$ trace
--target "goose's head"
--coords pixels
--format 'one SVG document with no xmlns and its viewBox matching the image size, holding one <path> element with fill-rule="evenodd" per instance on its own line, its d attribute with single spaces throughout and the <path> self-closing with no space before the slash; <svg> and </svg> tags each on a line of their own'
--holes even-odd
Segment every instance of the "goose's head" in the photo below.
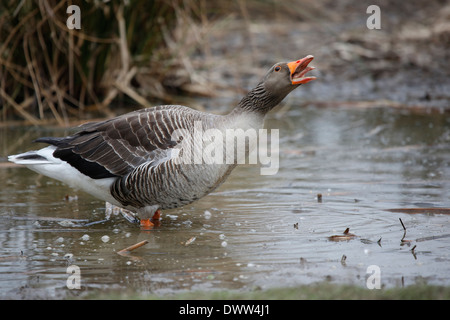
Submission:
<svg viewBox="0 0 450 320">
<path fill-rule="evenodd" d="M 315 58 L 311 55 L 309 55 L 299 60 L 288 62 L 280 62 L 271 67 L 263 79 L 265 89 L 269 92 L 282 95 L 290 92 L 301 84 L 305 84 L 317 78 L 313 76 L 305 76 L 308 72 L 316 68 L 307 65 Z"/>
</svg>

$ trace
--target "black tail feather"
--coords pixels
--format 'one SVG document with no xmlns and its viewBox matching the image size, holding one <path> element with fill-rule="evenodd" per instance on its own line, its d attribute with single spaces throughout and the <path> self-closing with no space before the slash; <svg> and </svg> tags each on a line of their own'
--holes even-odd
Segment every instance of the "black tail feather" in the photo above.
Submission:
<svg viewBox="0 0 450 320">
<path fill-rule="evenodd" d="M 60 142 L 65 138 L 58 137 L 43 137 L 36 139 L 32 142 L 45 143 L 52 145 L 57 146 L 61 143 Z"/>
</svg>

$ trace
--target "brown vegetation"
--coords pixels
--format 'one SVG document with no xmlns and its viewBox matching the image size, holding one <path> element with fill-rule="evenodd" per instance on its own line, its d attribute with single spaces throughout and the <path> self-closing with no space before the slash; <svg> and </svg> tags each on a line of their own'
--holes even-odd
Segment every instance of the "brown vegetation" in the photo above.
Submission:
<svg viewBox="0 0 450 320">
<path fill-rule="evenodd" d="M 111 116 L 120 112 L 122 107 L 144 107 L 161 103 L 181 103 L 200 108 L 195 101 L 187 100 L 189 95 L 200 96 L 226 95 L 230 88 L 236 97 L 236 90 L 246 90 L 248 80 L 254 81 L 268 65 L 279 59 L 296 59 L 307 54 L 314 54 L 320 81 L 303 93 L 306 100 L 312 97 L 318 103 L 334 103 L 338 101 L 383 101 L 390 105 L 409 105 L 447 109 L 450 97 L 448 68 L 450 29 L 450 6 L 438 0 L 428 2 L 425 7 L 417 0 L 404 3 L 376 1 L 382 11 L 382 30 L 370 31 L 366 28 L 366 8 L 372 1 L 295 0 L 291 1 L 263 0 L 207 1 L 180 0 L 80 1 L 55 0 L 43 1 L 7 1 L 0 2 L 0 122 L 18 119 L 33 125 L 55 122 L 63 126 L 69 125 L 69 120 Z M 81 30 L 67 28 L 66 21 L 70 15 L 66 10 L 71 3 L 81 8 Z"/>
</svg>

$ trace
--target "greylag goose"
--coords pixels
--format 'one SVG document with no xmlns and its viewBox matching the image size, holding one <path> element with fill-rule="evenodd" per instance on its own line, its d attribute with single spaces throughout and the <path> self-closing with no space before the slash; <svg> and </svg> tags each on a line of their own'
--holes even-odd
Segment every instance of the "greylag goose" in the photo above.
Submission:
<svg viewBox="0 0 450 320">
<path fill-rule="evenodd" d="M 305 74 L 315 68 L 307 65 L 313 60 L 313 56 L 309 55 L 297 61 L 278 63 L 271 67 L 261 81 L 238 104 L 228 115 L 214 115 L 194 110 L 185 106 L 165 105 L 134 111 L 105 121 L 88 123 L 80 126 L 78 133 L 65 137 L 43 137 L 34 141 L 50 144 L 42 149 L 9 156 L 7 160 L 23 165 L 39 173 L 80 189 L 98 198 L 121 208 L 134 212 L 140 220 L 141 226 L 152 226 L 151 218 L 159 219 L 160 210 L 175 208 L 188 204 L 210 193 L 222 183 L 239 162 L 238 158 L 228 162 L 229 155 L 234 156 L 236 149 L 235 145 L 222 153 L 222 161 L 208 161 L 208 157 L 198 158 L 185 156 L 205 147 L 205 138 L 195 132 L 206 132 L 210 129 L 220 133 L 232 129 L 241 129 L 244 134 L 248 129 L 257 130 L 262 129 L 265 115 L 278 104 L 292 91 L 299 86 L 315 79 Z M 255 144 L 248 142 L 245 147 L 245 155 L 255 148 Z M 215 144 L 224 147 L 224 141 L 216 138 Z"/>
</svg>

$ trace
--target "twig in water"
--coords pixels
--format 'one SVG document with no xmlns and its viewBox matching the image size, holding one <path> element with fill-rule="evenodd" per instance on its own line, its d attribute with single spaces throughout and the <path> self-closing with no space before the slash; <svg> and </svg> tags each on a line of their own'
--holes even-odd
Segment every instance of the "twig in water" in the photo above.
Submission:
<svg viewBox="0 0 450 320">
<path fill-rule="evenodd" d="M 411 254 L 412 253 L 415 259 L 417 259 L 415 251 L 414 251 L 416 247 L 416 246 L 415 244 L 411 250 Z"/>
<path fill-rule="evenodd" d="M 406 234 L 406 228 L 403 223 L 400 217 L 399 219 L 403 228 Z"/>
<path fill-rule="evenodd" d="M 403 236 L 401 240 L 401 245 L 404 245 L 402 244 L 407 243 L 409 246 L 412 241 L 413 240 L 407 240 L 405 239 L 406 233 L 406 228 L 401 219 L 400 217 L 399 219 L 404 230 L 404 232 Z"/>
<path fill-rule="evenodd" d="M 410 240 L 405 240 L 406 232 L 406 228 L 401 219 L 400 217 L 399 219 L 404 230 L 404 232 L 403 236 L 401 240 L 401 243 L 408 243 L 412 241 Z"/>
<path fill-rule="evenodd" d="M 142 241 L 137 243 L 133 245 L 119 251 L 117 253 L 121 255 L 126 255 L 130 253 L 132 251 L 148 243 L 148 240 L 144 240 Z"/>
<path fill-rule="evenodd" d="M 79 225 L 83 227 L 91 226 L 97 224 L 103 223 L 108 221 L 108 219 L 104 219 L 102 220 L 94 221 Z"/>
</svg>

